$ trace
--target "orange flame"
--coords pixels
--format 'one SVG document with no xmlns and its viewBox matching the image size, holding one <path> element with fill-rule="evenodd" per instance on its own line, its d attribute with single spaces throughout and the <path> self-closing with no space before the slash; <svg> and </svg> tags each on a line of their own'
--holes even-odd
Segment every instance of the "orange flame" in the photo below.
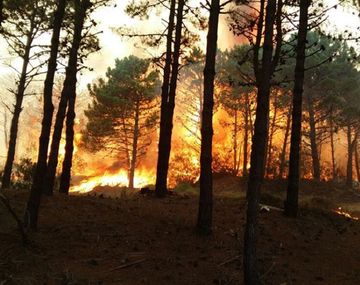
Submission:
<svg viewBox="0 0 360 285">
<path fill-rule="evenodd" d="M 122 186 L 126 187 L 129 183 L 128 174 L 126 170 L 121 169 L 116 173 L 111 173 L 107 172 L 102 176 L 91 177 L 82 182 L 78 185 L 71 186 L 70 192 L 75 193 L 86 193 L 90 192 L 97 186 Z M 148 185 L 153 184 L 155 180 L 155 176 L 151 173 L 145 170 L 140 170 L 135 172 L 134 183 L 134 188 L 141 188 Z"/>
</svg>

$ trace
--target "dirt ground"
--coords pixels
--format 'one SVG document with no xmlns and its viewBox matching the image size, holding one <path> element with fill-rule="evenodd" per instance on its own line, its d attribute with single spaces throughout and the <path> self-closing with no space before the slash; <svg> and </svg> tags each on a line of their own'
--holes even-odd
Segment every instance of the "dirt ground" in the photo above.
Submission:
<svg viewBox="0 0 360 285">
<path fill-rule="evenodd" d="M 39 222 L 39 231 L 30 234 L 31 243 L 25 247 L 21 245 L 15 226 L 4 209 L 0 207 L 0 284 L 122 284 L 126 285 L 149 284 L 185 284 L 189 285 L 228 284 L 242 284 L 243 227 L 245 216 L 244 184 L 236 178 L 224 177 L 215 179 L 214 231 L 212 236 L 198 236 L 194 230 L 197 212 L 198 197 L 192 193 L 196 190 L 184 187 L 161 201 L 150 195 L 143 195 L 110 189 L 98 189 L 97 196 L 57 196 L 43 199 Z M 293 284 L 360 284 L 360 222 L 339 215 L 331 211 L 339 206 L 351 210 L 360 217 L 360 197 L 338 185 L 303 182 L 301 194 L 302 209 L 299 219 L 290 219 L 283 216 L 282 212 L 275 209 L 261 212 L 258 254 L 261 277 L 264 284 L 288 285 Z M 262 203 L 281 208 L 284 195 L 285 184 L 280 182 L 266 182 Z M 28 195 L 25 191 L 14 190 L 5 192 L 18 213 L 22 213 Z"/>
</svg>

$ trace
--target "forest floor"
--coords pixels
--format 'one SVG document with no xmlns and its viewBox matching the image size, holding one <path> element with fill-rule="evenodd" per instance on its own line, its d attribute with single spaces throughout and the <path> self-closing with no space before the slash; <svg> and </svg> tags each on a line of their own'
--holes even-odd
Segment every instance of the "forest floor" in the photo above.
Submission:
<svg viewBox="0 0 360 285">
<path fill-rule="evenodd" d="M 242 284 L 243 227 L 245 218 L 245 184 L 235 177 L 217 177 L 214 182 L 215 194 L 213 236 L 199 236 L 194 229 L 197 214 L 198 202 L 195 189 L 187 185 L 179 186 L 175 194 L 159 200 L 152 196 L 106 188 L 98 189 L 97 195 L 69 196 L 58 195 L 43 198 L 38 231 L 30 235 L 30 245 L 22 246 L 15 225 L 5 210 L 0 205 L 0 284 L 122 284 L 127 285 L 154 284 L 185 285 Z M 261 278 L 264 284 L 288 285 L 293 284 L 360 284 L 360 220 L 355 220 L 336 214 L 333 210 L 340 206 L 352 212 L 354 216 L 360 217 L 360 197 L 353 192 L 334 184 L 303 181 L 301 185 L 301 212 L 298 219 L 290 219 L 283 216 L 282 212 L 274 208 L 260 213 L 260 229 L 258 253 Z M 286 186 L 283 182 L 265 182 L 262 203 L 281 208 Z M 25 190 L 10 190 L 5 193 L 21 217 L 28 194 Z"/>
</svg>

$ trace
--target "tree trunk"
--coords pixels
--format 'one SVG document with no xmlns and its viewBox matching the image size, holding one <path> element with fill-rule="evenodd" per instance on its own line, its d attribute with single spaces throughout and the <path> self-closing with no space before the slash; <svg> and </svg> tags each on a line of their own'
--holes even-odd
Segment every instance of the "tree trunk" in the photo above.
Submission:
<svg viewBox="0 0 360 285">
<path fill-rule="evenodd" d="M 139 102 L 137 102 L 134 121 L 134 130 L 132 146 L 132 156 L 130 165 L 129 178 L 129 186 L 127 186 L 131 189 L 134 189 L 134 180 L 136 164 L 137 156 L 138 139 L 139 135 Z"/>
<path fill-rule="evenodd" d="M 302 101 L 305 65 L 305 54 L 307 38 L 308 22 L 308 10 L 311 0 L 300 0 L 300 15 L 299 24 L 298 39 L 296 51 L 297 51 L 296 60 L 295 73 L 294 90 L 293 88 L 292 120 L 291 139 L 290 152 L 289 173 L 288 178 L 287 197 L 284 204 L 285 208 L 284 214 L 289 217 L 296 217 L 298 212 L 298 196 L 299 186 L 300 164 L 301 129 L 302 117 Z"/>
<path fill-rule="evenodd" d="M 157 168 L 156 191 L 156 195 L 159 197 L 163 197 L 167 192 L 167 179 L 171 147 L 171 142 L 173 123 L 173 117 L 175 104 L 175 100 L 178 76 L 179 68 L 179 63 L 181 43 L 183 22 L 183 16 L 184 0 L 180 0 L 178 4 L 176 22 L 175 33 L 174 50 L 169 89 L 167 101 L 162 107 L 161 113 L 160 132 L 159 141 L 158 164 Z"/>
<path fill-rule="evenodd" d="M 31 25 L 26 44 L 24 52 L 22 68 L 19 81 L 16 95 L 16 99 L 10 130 L 10 137 L 8 145 L 7 157 L 6 160 L 2 178 L 2 189 L 9 188 L 10 186 L 12 169 L 15 156 L 17 139 L 18 129 L 19 120 L 22 109 L 22 104 L 26 87 L 27 69 L 29 64 L 30 52 L 33 40 L 33 35 L 34 27 L 32 22 Z"/>
<path fill-rule="evenodd" d="M 199 206 L 197 224 L 197 229 L 200 234 L 210 234 L 212 230 L 212 221 L 213 195 L 212 191 L 213 186 L 212 175 L 212 148 L 213 126 L 214 87 L 215 69 L 217 46 L 219 16 L 220 12 L 220 0 L 211 0 L 210 13 L 208 25 L 207 43 L 204 73 L 204 94 L 203 99 L 204 99 L 202 116 L 201 137 L 200 170 L 200 189 Z"/>
<path fill-rule="evenodd" d="M 171 0 L 170 6 L 170 10 L 168 26 L 167 41 L 166 54 L 162 87 L 161 94 L 160 126 L 160 131 L 158 149 L 157 174 L 156 172 L 156 186 L 155 190 L 158 197 L 161 197 L 165 195 L 167 191 L 167 175 L 169 163 L 166 159 L 166 142 L 165 138 L 167 135 L 167 121 L 166 123 L 167 115 L 167 108 L 169 96 L 170 77 L 171 73 L 172 53 L 172 47 L 173 33 L 175 18 L 175 8 L 176 2 L 175 0 Z"/>
<path fill-rule="evenodd" d="M 275 132 L 276 128 L 277 110 L 277 97 L 276 99 L 277 94 L 275 94 L 274 100 L 274 104 L 273 117 L 271 121 L 270 128 L 268 143 L 267 163 L 266 170 L 266 174 L 267 178 L 270 178 L 271 175 L 275 175 L 274 174 L 271 168 L 273 167 L 272 162 L 272 155 L 273 139 Z"/>
<path fill-rule="evenodd" d="M 62 171 L 60 179 L 59 192 L 64 194 L 68 194 L 70 186 L 71 174 L 72 160 L 74 147 L 73 143 L 74 137 L 74 122 L 76 114 L 75 112 L 76 90 L 75 85 L 73 89 L 69 95 L 68 106 L 66 117 L 66 134 L 65 153 L 62 166 Z"/>
<path fill-rule="evenodd" d="M 260 190 L 264 176 L 266 153 L 266 147 L 268 135 L 269 107 L 270 81 L 272 76 L 273 64 L 272 58 L 273 48 L 274 23 L 277 9 L 276 0 L 268 0 L 266 8 L 265 25 L 263 47 L 262 61 L 259 66 L 258 60 L 260 45 L 262 38 L 262 27 L 259 27 L 262 23 L 264 16 L 264 11 L 265 1 L 261 1 L 258 27 L 258 32 L 256 40 L 256 45 L 254 51 L 254 66 L 258 91 L 257 98 L 256 117 L 255 121 L 250 164 L 250 168 L 247 192 L 247 201 L 246 222 L 244 240 L 244 278 L 245 284 L 261 284 L 257 266 L 256 246 L 257 240 L 259 203 L 260 197 Z"/>
<path fill-rule="evenodd" d="M 261 284 L 258 269 L 256 251 L 260 193 L 262 183 L 264 178 L 266 154 L 266 147 L 268 136 L 269 112 L 270 82 L 274 68 L 275 63 L 273 60 L 273 40 L 275 19 L 280 16 L 281 11 L 282 1 L 279 1 L 278 15 L 276 12 L 277 8 L 276 0 L 267 1 L 265 20 L 265 27 L 264 31 L 262 26 L 264 17 L 265 1 L 260 1 L 260 10 L 256 41 L 254 49 L 254 68 L 256 79 L 256 83 L 258 91 L 257 98 L 256 115 L 254 129 L 254 134 L 251 149 L 250 168 L 247 192 L 247 201 L 246 220 L 244 240 L 244 280 L 246 285 Z M 263 33 L 264 33 L 263 50 L 261 64 L 259 64 L 259 51 Z"/>
<path fill-rule="evenodd" d="M 245 93 L 245 105 L 244 124 L 245 124 L 244 129 L 244 136 L 243 155 L 243 171 L 242 176 L 247 178 L 248 174 L 247 166 L 248 162 L 248 150 L 249 132 L 250 130 L 249 125 L 249 121 L 251 117 L 250 102 L 248 93 Z"/>
<path fill-rule="evenodd" d="M 234 121 L 233 140 L 233 175 L 237 175 L 238 171 L 238 147 L 237 143 L 238 131 L 238 111 L 236 110 L 234 110 Z"/>
<path fill-rule="evenodd" d="M 9 146 L 8 143 L 9 145 L 8 131 L 7 127 L 8 123 L 8 115 L 7 110 L 4 106 L 4 113 L 3 111 L 4 119 L 3 123 L 4 135 L 4 144 L 6 148 L 7 150 Z"/>
<path fill-rule="evenodd" d="M 47 170 L 44 185 L 44 193 L 48 195 L 52 195 L 55 181 L 56 171 L 58 160 L 59 149 L 64 121 L 68 102 L 72 96 L 76 96 L 76 82 L 78 51 L 81 40 L 81 35 L 84 19 L 83 13 L 86 13 L 85 9 L 87 1 L 80 3 L 80 0 L 76 1 L 77 10 L 75 20 L 75 25 L 72 46 L 70 52 L 68 65 L 66 71 L 65 79 L 57 113 L 55 123 L 49 157 Z M 68 130 L 70 137 L 67 138 L 67 143 L 68 151 L 70 151 L 72 142 L 69 141 L 73 139 L 70 134 L 71 130 Z M 71 128 L 71 123 L 67 121 L 67 126 Z M 71 168 L 71 165 L 67 164 L 67 169 Z M 67 162 L 70 156 L 70 153 L 68 153 Z M 84 5 L 83 7 L 79 8 L 80 5 Z M 74 100 L 75 105 L 75 98 L 70 100 Z"/>
<path fill-rule="evenodd" d="M 346 185 L 348 188 L 352 188 L 353 186 L 353 177 L 352 179 L 353 173 L 353 151 L 356 139 L 356 137 L 353 142 L 352 139 L 352 134 L 350 122 L 347 127 L 347 144 L 348 150 L 347 159 L 346 178 Z"/>
<path fill-rule="evenodd" d="M 357 177 L 357 181 L 359 182 L 360 180 L 360 167 L 359 163 L 358 146 L 358 140 L 356 140 L 354 148 L 354 150 L 355 158 L 354 156 L 355 161 L 355 165 Z"/>
<path fill-rule="evenodd" d="M 82 32 L 86 15 L 87 10 L 90 6 L 89 0 L 75 0 L 75 16 L 74 33 L 70 52 L 68 68 L 71 69 L 70 76 L 72 76 L 71 85 L 69 85 L 68 102 L 68 107 L 66 119 L 66 135 L 65 154 L 63 162 L 62 171 L 60 181 L 60 185 L 59 192 L 61 193 L 68 194 L 70 186 L 72 161 L 74 146 L 74 123 L 76 115 L 75 111 L 77 74 L 77 68 L 78 54 L 82 38 Z M 56 166 L 55 171 L 56 173 Z"/>
<path fill-rule="evenodd" d="M 329 121 L 330 119 L 330 134 L 331 152 L 332 170 L 332 179 L 335 180 L 337 176 L 336 168 L 335 155 L 334 137 L 334 128 L 333 124 L 332 109 L 330 111 Z"/>
<path fill-rule="evenodd" d="M 285 166 L 286 153 L 288 140 L 289 135 L 290 131 L 291 122 L 292 106 L 293 105 L 291 105 L 288 112 L 286 122 L 286 127 L 285 131 L 283 144 L 282 146 L 282 150 L 280 156 L 280 160 L 279 173 L 278 178 L 281 179 L 283 178 Z"/>
<path fill-rule="evenodd" d="M 309 117 L 310 135 L 309 133 L 310 138 L 311 152 L 313 171 L 313 178 L 316 180 L 320 180 L 320 165 L 318 149 L 317 142 L 316 126 L 315 121 L 315 113 L 313 108 L 313 104 L 311 96 L 309 92 L 307 92 L 306 94 L 308 109 Z"/>
<path fill-rule="evenodd" d="M 53 33 L 51 41 L 51 45 L 50 56 L 48 64 L 48 68 L 44 85 L 44 96 L 43 115 L 41 132 L 39 140 L 39 148 L 37 162 L 30 194 L 27 206 L 25 221 L 32 221 L 29 227 L 36 228 L 37 222 L 36 220 L 37 214 L 40 204 L 41 195 L 43 191 L 44 173 L 46 173 L 48 148 L 54 107 L 52 103 L 52 93 L 57 63 L 57 57 L 59 45 L 59 41 L 61 26 L 65 11 L 66 0 L 60 0 L 54 14 L 53 29 Z M 29 216 L 35 217 L 32 220 Z"/>
</svg>

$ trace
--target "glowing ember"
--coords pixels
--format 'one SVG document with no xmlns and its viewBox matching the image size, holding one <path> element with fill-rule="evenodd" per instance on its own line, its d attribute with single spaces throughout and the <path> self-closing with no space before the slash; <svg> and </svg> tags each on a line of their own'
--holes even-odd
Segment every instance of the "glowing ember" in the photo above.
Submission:
<svg viewBox="0 0 360 285">
<path fill-rule="evenodd" d="M 78 185 L 72 186 L 73 187 L 69 190 L 74 193 L 86 193 L 91 191 L 97 186 L 122 186 L 126 187 L 129 183 L 128 174 L 126 170 L 121 170 L 116 173 L 106 173 L 102 176 L 98 176 L 89 178 L 85 181 Z M 145 171 L 136 171 L 134 179 L 134 188 L 140 188 L 154 183 L 155 177 L 151 174 Z"/>
<path fill-rule="evenodd" d="M 335 210 L 333 211 L 338 214 L 346 217 L 353 220 L 359 220 L 359 218 L 351 215 L 351 214 L 345 211 L 340 207 L 339 207 Z"/>
</svg>

